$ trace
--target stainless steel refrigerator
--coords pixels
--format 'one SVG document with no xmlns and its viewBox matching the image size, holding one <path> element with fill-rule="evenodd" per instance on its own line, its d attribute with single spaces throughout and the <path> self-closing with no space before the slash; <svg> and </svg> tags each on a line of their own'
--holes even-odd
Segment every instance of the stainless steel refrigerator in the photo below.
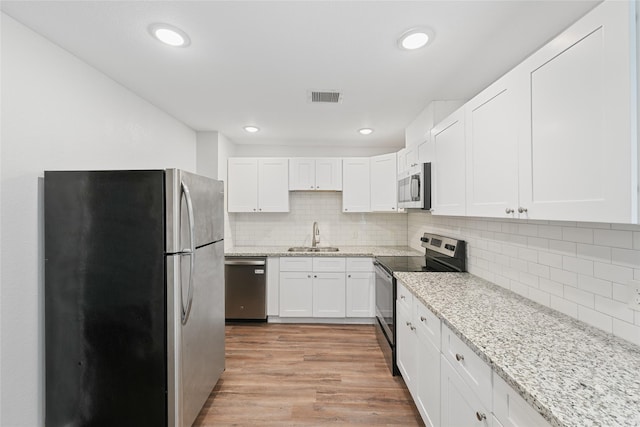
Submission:
<svg viewBox="0 0 640 427">
<path fill-rule="evenodd" d="M 162 170 L 102 171 L 46 171 L 44 182 L 45 254 L 45 361 L 46 426 L 191 426 L 224 369 L 224 305 L 223 182 L 174 169 Z"/>
</svg>

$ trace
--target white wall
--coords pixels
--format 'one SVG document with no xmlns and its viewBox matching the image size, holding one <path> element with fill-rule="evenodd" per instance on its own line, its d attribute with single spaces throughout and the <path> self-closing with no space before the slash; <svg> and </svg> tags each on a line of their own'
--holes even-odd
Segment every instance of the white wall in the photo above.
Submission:
<svg viewBox="0 0 640 427">
<path fill-rule="evenodd" d="M 425 232 L 434 232 L 466 240 L 468 245 L 468 268 L 469 272 L 551 308 L 636 344 L 640 345 L 640 312 L 635 312 L 627 307 L 628 289 L 627 282 L 632 279 L 640 280 L 640 226 L 634 225 L 546 221 L 504 220 L 499 219 L 433 216 L 429 213 L 411 212 L 408 221 L 408 241 L 410 246 L 420 250 L 419 238 Z"/>
<path fill-rule="evenodd" d="M 196 136 L 195 132 L 68 53 L 29 30 L 6 15 L 2 13 L 1 85 L 2 89 L 1 206 L 1 329 L 1 358 L 0 426 L 37 426 L 43 424 L 43 282 L 42 178 L 44 169 L 130 169 L 175 167 L 195 171 Z"/>
<path fill-rule="evenodd" d="M 196 133 L 196 150 L 197 154 L 196 161 L 196 173 L 205 176 L 216 179 L 218 179 L 218 143 L 219 133 L 215 131 L 200 131 Z"/>
<path fill-rule="evenodd" d="M 225 195 L 224 200 L 224 207 L 225 217 L 224 222 L 225 228 L 224 232 L 225 240 L 225 250 L 231 249 L 234 245 L 234 235 L 231 225 L 232 221 L 227 211 L 227 197 L 228 191 L 227 182 L 228 158 L 235 156 L 236 145 L 223 134 L 219 134 L 218 139 L 218 163 L 217 167 L 218 173 L 218 179 L 224 181 L 224 191 Z"/>
<path fill-rule="evenodd" d="M 400 213 L 342 213 L 342 192 L 290 192 L 290 213 L 230 213 L 233 234 L 236 246 L 307 246 L 311 245 L 313 221 L 317 221 L 321 231 L 321 246 L 406 246 L 407 215 Z"/>
<path fill-rule="evenodd" d="M 363 157 L 379 155 L 397 151 L 405 147 L 402 145 L 394 148 L 384 147 L 351 147 L 346 145 L 333 147 L 319 146 L 293 146 L 255 145 L 237 144 L 234 156 L 243 157 Z"/>
</svg>

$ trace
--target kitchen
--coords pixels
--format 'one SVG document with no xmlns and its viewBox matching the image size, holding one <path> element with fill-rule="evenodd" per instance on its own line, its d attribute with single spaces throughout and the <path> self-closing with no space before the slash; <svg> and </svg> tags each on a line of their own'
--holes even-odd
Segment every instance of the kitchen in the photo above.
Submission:
<svg viewBox="0 0 640 427">
<path fill-rule="evenodd" d="M 182 76 L 180 69 L 154 56 L 144 57 L 143 65 L 112 50 L 91 36 L 99 20 L 87 9 L 84 18 L 74 23 L 85 36 L 84 56 L 73 51 L 73 43 L 62 49 L 47 39 L 65 47 L 66 31 L 56 36 L 55 25 L 41 27 L 39 36 L 11 17 L 11 4 L 3 5 L 2 76 L 2 257 L 2 402 L 0 418 L 2 425 L 41 425 L 43 421 L 43 299 L 41 183 L 38 179 L 46 169 L 129 169 L 175 167 L 225 179 L 228 157 L 375 157 L 405 148 L 404 130 L 432 99 L 471 99 L 592 8 L 595 3 L 582 4 L 580 11 L 559 15 L 557 25 L 508 58 L 476 57 L 471 45 L 459 54 L 471 62 L 458 64 L 451 83 L 441 73 L 431 76 L 449 82 L 447 89 L 436 95 L 419 91 L 400 100 L 401 122 L 392 136 L 361 117 L 350 133 L 368 125 L 374 128 L 372 136 L 383 135 L 388 145 L 371 143 L 360 136 L 348 146 L 338 138 L 323 146 L 317 140 L 287 147 L 272 140 L 260 146 L 244 135 L 210 128 L 195 120 L 191 127 L 172 117 L 179 114 L 172 104 L 157 108 L 161 101 L 148 87 L 171 91 L 149 78 L 147 90 L 137 95 L 126 88 L 134 84 L 126 78 L 136 70 L 108 70 L 109 55 L 115 55 L 118 63 L 138 64 L 147 77 L 155 75 L 154 67 Z M 639 313 L 626 309 L 627 283 L 638 276 L 638 226 L 630 219 L 591 220 L 580 217 L 536 220 L 517 219 L 519 204 L 505 207 L 517 211 L 502 218 L 490 213 L 437 215 L 416 211 L 405 213 L 342 213 L 341 193 L 290 192 L 290 213 L 229 213 L 225 233 L 228 250 L 243 246 L 310 246 L 312 222 L 318 221 L 324 246 L 408 246 L 421 251 L 420 237 L 428 231 L 469 241 L 468 271 L 476 275 L 637 345 L 640 327 Z M 394 67 L 401 67 L 407 78 L 429 67 L 429 58 L 421 58 L 420 67 L 406 63 L 401 51 L 394 46 Z M 476 35 L 493 47 L 482 55 L 498 55 L 509 50 L 510 40 L 494 38 L 486 32 Z M 177 103 L 193 103 L 197 97 L 183 95 L 192 89 L 187 74 L 169 96 Z M 46 14 L 33 9 L 31 26 L 38 26 L 51 15 L 62 19 L 66 12 L 52 5 Z M 332 78 L 330 87 L 322 81 L 301 83 L 302 98 L 307 89 L 340 89 L 340 81 Z M 239 125 L 254 124 L 267 134 L 268 126 L 244 115 L 239 118 L 220 118 Z M 437 32 L 431 49 L 447 41 L 443 33 Z M 521 31 L 533 33 L 539 23 L 532 19 Z M 179 12 L 172 10 L 156 14 L 159 21 Z M 346 91 L 343 107 L 357 101 Z M 250 74 L 239 74 L 238 81 L 251 81 Z M 467 76 L 464 64 L 478 72 Z M 290 118 L 289 127 L 305 126 Z M 553 20 L 538 9 L 539 19 Z M 365 80 L 368 91 L 377 86 Z M 405 27 L 392 29 L 391 34 L 404 31 Z M 193 50 L 199 46 L 191 33 Z M 588 149 L 574 156 L 589 156 Z M 147 43 L 160 50 L 151 38 Z M 461 12 L 457 19 L 470 18 Z"/>
</svg>

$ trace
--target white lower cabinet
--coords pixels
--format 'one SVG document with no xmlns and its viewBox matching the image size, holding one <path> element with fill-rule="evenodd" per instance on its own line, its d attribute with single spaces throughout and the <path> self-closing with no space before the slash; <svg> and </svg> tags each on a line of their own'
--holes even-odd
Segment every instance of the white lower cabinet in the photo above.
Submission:
<svg viewBox="0 0 640 427">
<path fill-rule="evenodd" d="M 545 419 L 499 376 L 431 311 L 402 284 L 398 281 L 396 307 L 396 346 L 397 366 L 427 427 L 545 427 L 550 425 Z"/>
<path fill-rule="evenodd" d="M 345 317 L 345 273 L 321 273 L 313 273 L 313 317 Z"/>
<path fill-rule="evenodd" d="M 493 412 L 499 423 L 493 427 L 539 427 L 550 426 L 550 424 L 536 411 L 501 378 L 494 373 L 493 376 Z"/>
<path fill-rule="evenodd" d="M 285 318 L 297 317 L 302 318 L 374 318 L 375 305 L 373 264 L 371 258 L 317 257 L 281 257 L 280 261 L 279 286 L 279 316 Z"/>
<path fill-rule="evenodd" d="M 303 272 L 294 272 L 280 271 L 279 313 L 280 317 L 311 317 L 313 314 L 313 281 L 311 273 Z"/>
<path fill-rule="evenodd" d="M 491 413 L 484 405 L 458 373 L 451 365 L 445 356 L 441 355 L 441 422 L 443 427 L 454 427 L 469 426 L 488 427 L 492 425 L 492 418 Z"/>
</svg>

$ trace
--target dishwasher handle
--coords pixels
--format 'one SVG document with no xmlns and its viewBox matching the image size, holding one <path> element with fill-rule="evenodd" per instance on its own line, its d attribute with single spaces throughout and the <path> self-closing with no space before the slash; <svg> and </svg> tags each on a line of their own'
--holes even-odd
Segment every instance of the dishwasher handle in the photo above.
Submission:
<svg viewBox="0 0 640 427">
<path fill-rule="evenodd" d="M 225 261 L 225 265 L 249 266 L 263 266 L 267 263 L 266 262 L 265 260 L 254 260 L 232 259 L 228 259 L 226 260 Z"/>
</svg>

